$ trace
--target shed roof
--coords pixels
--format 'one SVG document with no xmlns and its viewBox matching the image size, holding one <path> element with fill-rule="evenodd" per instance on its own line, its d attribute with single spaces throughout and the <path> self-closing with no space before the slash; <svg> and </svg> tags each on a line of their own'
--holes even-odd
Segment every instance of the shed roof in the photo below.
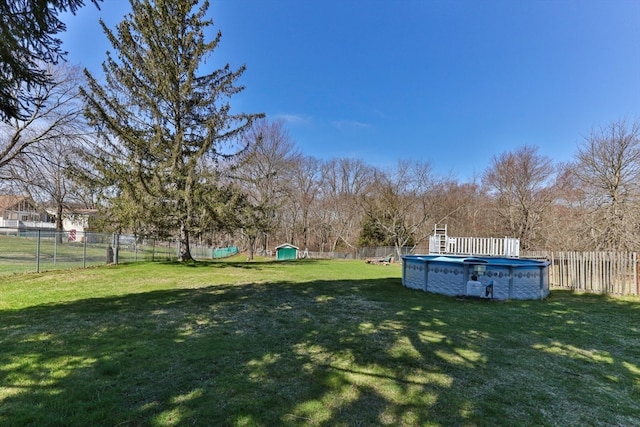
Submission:
<svg viewBox="0 0 640 427">
<path fill-rule="evenodd" d="M 298 250 L 299 250 L 299 248 L 291 244 L 285 243 L 280 245 L 275 248 L 277 251 L 277 249 L 288 248 L 292 248 Z"/>
</svg>

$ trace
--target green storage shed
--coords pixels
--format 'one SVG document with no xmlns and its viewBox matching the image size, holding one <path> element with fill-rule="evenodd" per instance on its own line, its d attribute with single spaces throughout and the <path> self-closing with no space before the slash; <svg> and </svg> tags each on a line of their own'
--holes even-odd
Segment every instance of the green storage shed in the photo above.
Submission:
<svg viewBox="0 0 640 427">
<path fill-rule="evenodd" d="M 283 260 L 294 260 L 298 258 L 298 252 L 299 248 L 290 244 L 283 244 L 276 247 L 276 260 L 280 261 Z"/>
</svg>

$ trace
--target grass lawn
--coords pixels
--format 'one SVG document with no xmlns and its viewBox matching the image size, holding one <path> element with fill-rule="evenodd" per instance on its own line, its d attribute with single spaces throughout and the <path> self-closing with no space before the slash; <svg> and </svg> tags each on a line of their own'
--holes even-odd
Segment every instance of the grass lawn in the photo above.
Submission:
<svg viewBox="0 0 640 427">
<path fill-rule="evenodd" d="M 402 288 L 400 266 L 368 265 L 361 261 L 242 262 L 239 258 L 190 265 L 145 263 L 0 277 L 0 426 L 376 426 L 546 426 L 640 426 L 640 299 L 612 299 L 553 290 L 548 300 L 495 302 L 462 300 Z"/>
</svg>

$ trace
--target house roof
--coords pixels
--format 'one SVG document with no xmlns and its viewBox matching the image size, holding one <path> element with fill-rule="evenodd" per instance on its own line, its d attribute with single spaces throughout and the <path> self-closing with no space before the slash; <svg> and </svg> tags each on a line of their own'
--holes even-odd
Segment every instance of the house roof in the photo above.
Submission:
<svg viewBox="0 0 640 427">
<path fill-rule="evenodd" d="M 80 208 L 64 208 L 62 212 L 64 216 L 65 215 L 71 216 L 72 215 L 83 215 L 87 216 L 96 215 L 99 211 L 96 209 Z M 56 216 L 57 210 L 52 207 L 48 207 L 46 210 L 48 214 Z"/>
<path fill-rule="evenodd" d="M 19 204 L 20 202 L 25 201 L 31 204 L 35 207 L 35 203 L 29 196 L 17 195 L 0 195 L 0 210 L 6 210 L 11 208 Z"/>
</svg>

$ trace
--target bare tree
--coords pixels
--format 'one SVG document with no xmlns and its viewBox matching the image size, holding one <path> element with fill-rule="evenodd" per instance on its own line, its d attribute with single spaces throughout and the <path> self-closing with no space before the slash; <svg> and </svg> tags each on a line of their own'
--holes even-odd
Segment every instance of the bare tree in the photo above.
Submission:
<svg viewBox="0 0 640 427">
<path fill-rule="evenodd" d="M 255 242 L 257 238 L 262 238 L 262 250 L 266 252 L 268 245 L 268 235 L 276 226 L 277 215 L 285 199 L 290 179 L 290 172 L 300 156 L 282 121 L 269 122 L 265 119 L 258 119 L 243 136 L 248 148 L 242 157 L 241 163 L 233 175 L 247 195 L 248 203 L 253 207 L 253 211 L 250 215 L 246 215 L 246 222 L 244 226 L 245 234 L 249 240 L 250 259 L 252 259 Z"/>
<path fill-rule="evenodd" d="M 556 181 L 556 175 L 557 169 L 550 158 L 539 154 L 537 147 L 526 145 L 512 152 L 507 152 L 493 158 L 491 163 L 484 173 L 483 182 L 493 199 L 494 204 L 493 209 L 500 221 L 497 225 L 506 233 L 513 237 L 520 239 L 522 249 L 532 249 L 540 239 L 540 234 L 544 228 L 543 218 L 556 199 L 557 194 Z"/>
<path fill-rule="evenodd" d="M 639 235 L 640 219 L 637 212 L 640 205 L 640 120 L 629 123 L 625 120 L 619 120 L 593 130 L 578 147 L 576 174 L 585 185 L 585 197 L 591 213 L 587 231 L 596 249 L 635 250 L 640 242 Z"/>
<path fill-rule="evenodd" d="M 374 178 L 374 168 L 357 159 L 341 158 L 328 161 L 322 165 L 321 196 L 319 200 L 318 207 L 315 212 L 321 251 L 328 250 L 335 251 L 338 245 L 355 250 L 358 242 L 358 237 L 364 212 L 361 199 L 370 188 Z"/>
<path fill-rule="evenodd" d="M 308 248 L 310 244 L 311 224 L 312 217 L 311 212 L 320 194 L 322 177 L 321 174 L 320 161 L 312 157 L 302 156 L 295 161 L 291 162 L 290 183 L 287 196 L 290 203 L 286 204 L 291 215 L 290 222 L 292 236 L 297 229 L 300 235 L 299 242 L 304 248 Z M 289 242 L 294 243 L 295 238 L 291 238 Z"/>
<path fill-rule="evenodd" d="M 56 231 L 63 231 L 63 220 L 68 210 L 79 207 L 93 207 L 82 203 L 83 199 L 81 195 L 83 191 L 67 172 L 70 163 L 77 160 L 74 156 L 80 142 L 77 137 L 70 136 L 51 141 L 46 147 L 39 147 L 42 151 L 35 152 L 28 156 L 23 156 L 6 167 L 15 182 L 21 187 L 21 192 L 30 195 L 32 199 L 44 206 L 50 206 L 55 213 Z"/>
<path fill-rule="evenodd" d="M 34 103 L 31 115 L 23 120 L 15 119 L 0 123 L 0 176 L 10 179 L 11 175 L 5 166 L 20 159 L 42 155 L 47 152 L 46 147 L 58 141 L 73 136 L 80 135 L 86 132 L 86 126 L 82 118 L 82 104 L 79 99 L 77 89 L 82 79 L 82 75 L 78 67 L 47 65 L 47 73 L 52 76 L 52 85 L 33 87 L 33 95 Z"/>
<path fill-rule="evenodd" d="M 82 139 L 87 133 L 86 125 L 81 115 L 82 107 L 77 88 L 82 81 L 82 75 L 77 67 L 72 67 L 65 64 L 57 66 L 49 65 L 47 70 L 54 79 L 50 85 L 33 88 L 37 93 L 32 95 L 36 101 L 32 115 L 25 120 L 14 119 L 2 125 L 2 154 L 0 160 L 0 175 L 3 179 L 11 181 L 21 194 L 28 194 L 35 201 L 44 206 L 53 206 L 55 210 L 56 230 L 63 231 L 63 212 L 76 188 L 67 175 L 68 158 L 74 151 L 75 142 Z"/>
<path fill-rule="evenodd" d="M 450 177 L 435 183 L 430 193 L 430 210 L 437 224 L 447 224 L 449 233 L 456 236 L 489 236 L 491 232 L 488 222 L 489 203 L 479 184 L 474 182 L 468 183 L 461 183 Z"/>
<path fill-rule="evenodd" d="M 400 249 L 408 244 L 416 245 L 428 238 L 432 225 L 437 219 L 433 217 L 430 207 L 430 193 L 435 183 L 430 164 L 423 162 L 411 162 L 401 160 L 394 169 L 387 171 L 377 171 L 372 191 L 363 199 L 366 213 L 378 228 L 382 230 L 394 244 L 398 260 L 402 254 Z"/>
<path fill-rule="evenodd" d="M 577 167 L 576 163 L 564 163 L 557 166 L 558 170 L 556 180 L 558 190 L 555 201 L 545 216 L 546 231 L 544 241 L 540 241 L 540 246 L 547 250 L 560 250 L 589 251 L 593 250 L 592 241 L 587 231 L 590 220 L 590 210 L 585 193 L 586 185 L 578 178 Z"/>
</svg>

